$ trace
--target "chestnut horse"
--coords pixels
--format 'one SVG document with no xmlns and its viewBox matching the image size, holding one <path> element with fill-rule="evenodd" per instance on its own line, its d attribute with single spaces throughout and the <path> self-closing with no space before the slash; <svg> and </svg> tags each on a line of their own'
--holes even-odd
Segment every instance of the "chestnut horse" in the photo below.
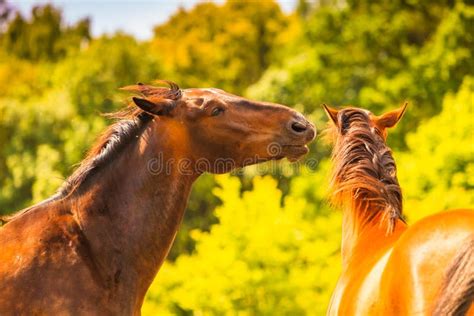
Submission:
<svg viewBox="0 0 474 316">
<path fill-rule="evenodd" d="M 396 125 L 406 109 L 406 104 L 401 108 L 378 117 L 365 110 L 351 107 L 338 110 L 325 106 L 326 112 L 334 124 L 332 130 L 335 144 L 332 157 L 334 165 L 332 176 L 332 202 L 343 209 L 342 272 L 329 306 L 328 315 L 462 315 L 473 312 L 472 303 L 474 295 L 474 212 L 470 210 L 458 210 L 440 213 L 426 218 L 408 227 L 402 216 L 402 193 L 397 179 L 395 162 L 390 149 L 386 144 L 387 129 Z"/>
<path fill-rule="evenodd" d="M 299 113 L 282 105 L 253 101 L 215 89 L 180 89 L 175 83 L 167 82 L 171 88 L 156 87 L 140 84 L 124 88 L 142 96 L 133 98 L 134 104 L 117 115 L 118 121 L 106 130 L 77 169 L 54 196 L 11 217 L 0 230 L 0 315 L 138 315 L 146 292 L 168 252 L 181 222 L 192 184 L 202 172 L 223 173 L 236 168 L 264 161 L 286 157 L 294 161 L 308 152 L 306 144 L 315 137 L 315 127 Z"/>
</svg>

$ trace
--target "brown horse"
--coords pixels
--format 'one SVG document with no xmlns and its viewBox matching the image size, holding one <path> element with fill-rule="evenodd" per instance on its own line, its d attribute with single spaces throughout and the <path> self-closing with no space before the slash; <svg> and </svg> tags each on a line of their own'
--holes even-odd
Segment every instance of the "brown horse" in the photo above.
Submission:
<svg viewBox="0 0 474 316">
<path fill-rule="evenodd" d="M 426 218 L 408 227 L 402 216 L 402 194 L 396 175 L 396 166 L 391 151 L 386 144 L 387 128 L 395 126 L 402 116 L 407 104 L 401 108 L 377 117 L 366 110 L 349 107 L 339 111 L 325 106 L 325 110 L 333 123 L 332 133 L 335 144 L 333 152 L 332 202 L 343 209 L 342 272 L 329 306 L 328 315 L 463 315 L 468 312 L 474 313 L 474 308 L 470 308 L 474 297 L 474 212 L 470 210 L 459 210 L 440 213 Z"/>
<path fill-rule="evenodd" d="M 141 94 L 141 98 L 133 98 L 134 104 L 125 111 L 118 113 L 119 120 L 107 129 L 72 176 L 68 179 L 56 195 L 11 217 L 0 230 L 0 315 L 138 315 L 146 292 L 168 252 L 181 222 L 192 184 L 202 172 L 221 173 L 258 162 L 286 157 L 294 161 L 308 152 L 306 144 L 315 137 L 315 128 L 301 114 L 282 105 L 252 101 L 215 89 L 181 89 L 175 84 L 168 82 L 170 89 L 139 84 L 124 89 Z"/>
</svg>

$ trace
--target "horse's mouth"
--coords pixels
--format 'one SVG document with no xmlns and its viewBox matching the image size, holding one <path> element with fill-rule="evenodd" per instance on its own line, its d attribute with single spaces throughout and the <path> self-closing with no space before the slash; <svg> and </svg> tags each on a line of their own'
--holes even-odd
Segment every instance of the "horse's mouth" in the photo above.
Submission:
<svg viewBox="0 0 474 316">
<path fill-rule="evenodd" d="M 303 144 L 301 145 L 283 145 L 282 148 L 282 153 L 283 157 L 285 157 L 291 162 L 295 162 L 299 160 L 309 152 L 309 149 L 307 145 Z"/>
</svg>

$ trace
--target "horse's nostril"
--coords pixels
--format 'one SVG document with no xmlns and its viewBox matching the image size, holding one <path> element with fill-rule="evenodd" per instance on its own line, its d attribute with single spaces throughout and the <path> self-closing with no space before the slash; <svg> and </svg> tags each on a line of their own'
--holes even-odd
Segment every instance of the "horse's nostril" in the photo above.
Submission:
<svg viewBox="0 0 474 316">
<path fill-rule="evenodd" d="M 307 126 L 306 125 L 299 122 L 293 122 L 291 125 L 291 129 L 295 132 L 297 133 L 301 133 L 307 130 Z"/>
</svg>

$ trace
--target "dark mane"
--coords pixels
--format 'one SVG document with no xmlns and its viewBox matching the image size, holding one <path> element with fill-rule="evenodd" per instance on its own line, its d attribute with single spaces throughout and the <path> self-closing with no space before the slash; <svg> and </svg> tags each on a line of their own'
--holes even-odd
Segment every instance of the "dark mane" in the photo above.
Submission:
<svg viewBox="0 0 474 316">
<path fill-rule="evenodd" d="M 111 161 L 122 152 L 122 150 L 141 134 L 143 129 L 152 116 L 143 115 L 142 116 L 132 117 L 128 119 L 122 119 L 108 127 L 88 153 L 85 159 L 81 162 L 79 166 L 69 178 L 68 178 L 60 188 L 57 193 L 60 197 L 66 197 L 75 191 L 92 176 L 104 165 Z"/>
<path fill-rule="evenodd" d="M 10 216 L 0 217 L 0 224 L 3 222 L 8 222 L 38 207 L 53 201 L 59 200 L 69 196 L 77 191 L 81 187 L 99 171 L 101 167 L 113 161 L 131 142 L 139 137 L 149 122 L 154 118 L 131 103 L 128 107 L 115 113 L 108 114 L 105 116 L 118 120 L 105 130 L 92 147 L 72 175 L 66 179 L 55 195 L 37 204 L 27 208 Z M 122 90 L 137 93 L 154 101 L 165 99 L 178 100 L 181 96 L 181 90 L 175 83 L 168 81 L 158 81 L 156 82 L 169 84 L 170 88 L 150 86 L 139 83 L 136 85 L 124 87 Z"/>
<path fill-rule="evenodd" d="M 340 131 L 337 127 L 333 127 L 335 145 L 333 151 L 332 158 L 334 165 L 331 182 L 332 192 L 332 202 L 336 205 L 342 207 L 351 207 L 361 217 L 364 224 L 372 221 L 380 216 L 388 232 L 392 232 L 395 226 L 396 220 L 402 218 L 402 193 L 396 175 L 396 165 L 390 149 L 386 144 L 379 131 L 371 126 L 369 115 L 360 109 L 352 108 L 342 109 L 340 114 L 345 118 Z"/>
</svg>

